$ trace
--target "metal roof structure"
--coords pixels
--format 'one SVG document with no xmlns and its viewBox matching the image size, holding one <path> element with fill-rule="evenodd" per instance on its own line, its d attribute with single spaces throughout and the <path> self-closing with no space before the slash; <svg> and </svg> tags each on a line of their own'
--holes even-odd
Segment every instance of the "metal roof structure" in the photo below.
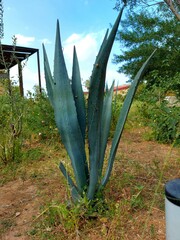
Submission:
<svg viewBox="0 0 180 240">
<path fill-rule="evenodd" d="M 22 68 L 22 64 L 21 66 L 22 61 L 26 60 L 32 55 L 36 53 L 37 53 L 37 65 L 38 69 L 39 85 L 39 89 L 41 93 L 41 81 L 40 70 L 40 66 L 39 49 L 23 47 L 19 46 L 9 45 L 0 44 L 0 70 L 8 70 L 9 72 L 9 69 L 16 65 L 18 65 L 19 78 L 19 82 L 20 92 L 22 96 L 24 95 L 23 86 L 23 81 Z"/>
</svg>

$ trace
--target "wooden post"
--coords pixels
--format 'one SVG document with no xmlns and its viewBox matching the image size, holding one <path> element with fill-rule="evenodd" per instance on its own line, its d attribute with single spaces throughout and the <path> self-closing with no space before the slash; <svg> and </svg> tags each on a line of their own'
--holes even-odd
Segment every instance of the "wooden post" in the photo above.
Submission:
<svg viewBox="0 0 180 240">
<path fill-rule="evenodd" d="M 42 93 L 41 83 L 41 79 L 40 68 L 40 61 L 39 54 L 39 50 L 37 50 L 37 57 L 38 71 L 39 85 L 39 92 Z"/>
<path fill-rule="evenodd" d="M 18 61 L 18 66 L 19 80 L 19 84 L 20 94 L 23 98 L 24 95 L 23 82 L 22 68 L 21 63 L 22 62 Z"/>
</svg>

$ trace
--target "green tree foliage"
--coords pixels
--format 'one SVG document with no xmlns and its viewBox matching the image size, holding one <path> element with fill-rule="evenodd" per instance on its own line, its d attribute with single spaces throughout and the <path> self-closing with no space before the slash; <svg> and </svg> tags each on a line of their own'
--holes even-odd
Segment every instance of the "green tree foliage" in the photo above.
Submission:
<svg viewBox="0 0 180 240">
<path fill-rule="evenodd" d="M 180 51 L 180 27 L 179 23 L 176 19 L 171 13 L 167 12 L 167 7 L 162 7 L 151 11 L 142 11 L 139 13 L 132 12 L 128 14 L 127 18 L 122 22 L 122 30 L 118 31 L 117 39 L 121 44 L 121 49 L 123 49 L 120 55 L 114 55 L 114 63 L 118 64 L 120 63 L 119 71 L 133 78 L 142 63 L 152 51 L 156 48 L 158 49 L 153 61 L 150 65 L 148 70 L 145 76 L 145 80 L 147 80 L 147 86 L 151 86 L 156 83 L 156 86 L 161 85 L 161 87 L 166 87 L 166 91 L 169 90 L 175 90 L 180 88 L 180 82 L 177 77 L 179 73 Z"/>
<path fill-rule="evenodd" d="M 162 6 L 164 5 L 168 7 L 169 11 L 180 21 L 180 0 L 162 0 L 164 1 L 156 0 L 146 0 L 148 1 L 142 0 L 116 0 L 115 3 L 115 9 L 119 9 L 122 3 L 128 6 L 131 10 L 135 8 L 141 9 L 145 7 L 149 7 L 157 5 Z"/>
<path fill-rule="evenodd" d="M 168 101 L 165 101 L 167 93 L 170 95 L 175 93 L 178 98 L 180 95 L 180 73 L 179 69 L 180 55 L 180 28 L 179 23 L 175 14 L 168 10 L 168 6 L 164 4 L 154 5 L 154 7 L 141 9 L 140 3 L 146 5 L 151 1 L 128 1 L 130 11 L 128 11 L 126 19 L 122 23 L 122 30 L 120 30 L 117 36 L 117 41 L 119 41 L 123 50 L 120 55 L 114 55 L 114 62 L 120 64 L 119 71 L 124 73 L 133 79 L 135 73 L 148 54 L 157 47 L 157 51 L 144 77 L 144 82 L 141 86 L 136 97 L 138 98 L 140 107 L 140 112 L 146 125 L 149 126 L 152 132 L 150 138 L 165 143 L 174 143 L 179 144 L 180 135 L 179 134 L 179 103 L 172 106 Z"/>
</svg>

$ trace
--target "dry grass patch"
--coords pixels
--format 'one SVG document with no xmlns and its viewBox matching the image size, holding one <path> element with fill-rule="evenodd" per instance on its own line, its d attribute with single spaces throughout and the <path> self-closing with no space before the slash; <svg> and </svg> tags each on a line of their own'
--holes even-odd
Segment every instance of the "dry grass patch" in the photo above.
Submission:
<svg viewBox="0 0 180 240">
<path fill-rule="evenodd" d="M 165 240 L 164 186 L 168 180 L 178 177 L 180 174 L 180 169 L 179 148 L 173 148 L 169 145 L 161 144 L 151 141 L 144 141 L 143 136 L 145 129 L 140 129 L 136 130 L 128 130 L 124 132 L 118 151 L 112 175 L 105 191 L 105 200 L 101 202 L 96 210 L 87 208 L 88 204 L 86 200 L 78 206 L 74 207 L 68 207 L 67 202 L 70 198 L 67 185 L 58 168 L 59 160 L 67 161 L 68 157 L 61 144 L 36 143 L 36 146 L 31 145 L 30 149 L 39 149 L 41 154 L 36 153 L 38 157 L 33 159 L 22 162 L 16 169 L 13 177 L 11 175 L 14 170 L 10 169 L 4 171 L 3 175 L 7 180 L 3 182 L 1 177 L 2 182 L 0 199 L 1 205 L 1 210 L 0 214 L 1 222 L 1 231 L 2 239 L 23 239 L 28 240 L 33 239 L 37 240 L 42 239 L 54 240 L 69 239 L 95 240 L 101 239 L 148 240 L 152 239 Z"/>
</svg>

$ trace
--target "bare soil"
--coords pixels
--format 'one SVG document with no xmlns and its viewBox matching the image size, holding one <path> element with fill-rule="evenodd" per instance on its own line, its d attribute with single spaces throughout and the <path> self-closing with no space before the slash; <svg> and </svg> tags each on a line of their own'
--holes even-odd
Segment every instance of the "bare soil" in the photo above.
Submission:
<svg viewBox="0 0 180 240">
<path fill-rule="evenodd" d="M 4 234 L 3 233 L 2 239 L 6 240 L 17 239 L 28 239 L 25 233 L 26 233 L 29 227 L 30 221 L 32 221 L 33 217 L 37 215 L 39 210 L 39 198 L 37 195 L 37 188 L 32 181 L 26 180 L 28 181 L 23 181 L 19 179 L 12 182 L 10 182 L 1 187 L 0 204 L 0 210 L 1 224 L 5 227 L 10 225 L 10 229 Z"/>
<path fill-rule="evenodd" d="M 180 171 L 179 148 L 175 148 L 171 149 L 171 145 L 161 144 L 151 141 L 145 141 L 142 137 L 145 129 L 139 129 L 135 131 L 127 131 L 123 134 L 123 138 L 119 146 L 117 158 L 123 161 L 116 161 L 108 188 L 111 189 L 105 194 L 120 206 L 122 200 L 127 200 L 132 198 L 131 183 L 123 183 L 118 186 L 114 183 L 114 179 L 118 178 L 121 183 L 121 176 L 127 174 L 133 176 L 133 180 L 146 187 L 143 191 L 143 195 L 148 198 L 149 205 L 153 200 L 154 193 L 158 182 L 160 171 L 164 166 L 164 161 L 168 158 L 165 168 L 166 174 L 164 174 L 160 183 L 160 189 L 163 189 L 164 183 L 169 180 L 180 176 Z M 15 177 L 14 180 L 6 182 L 0 187 L 0 239 L 5 240 L 21 240 L 40 239 L 39 237 L 33 236 L 30 232 L 34 223 L 41 213 L 41 208 L 46 202 L 58 199 L 63 202 L 66 197 L 66 190 L 62 182 L 60 182 L 61 178 L 58 168 L 50 173 L 46 174 L 45 168 L 42 174 L 36 176 L 32 174 L 33 165 L 30 170 L 26 172 L 25 176 L 20 175 Z M 164 199 L 156 198 L 150 212 L 147 206 L 132 211 L 127 209 L 129 205 L 125 206 L 123 216 L 127 215 L 127 218 L 120 223 L 121 233 L 123 232 L 123 237 L 117 235 L 117 224 L 113 223 L 113 220 L 109 221 L 108 218 L 104 220 L 100 219 L 98 224 L 92 229 L 88 229 L 81 235 L 70 235 L 66 239 L 125 239 L 129 240 L 132 239 L 137 240 L 142 239 L 142 226 L 146 225 L 144 239 L 146 240 L 150 239 L 165 240 L 165 215 L 163 205 Z M 47 161 L 49 165 L 49 159 L 43 159 L 38 166 L 45 166 Z M 65 239 L 59 237 L 53 239 Z M 132 167 L 133 162 L 136 168 Z M 121 192 L 117 191 L 121 188 Z M 120 211 L 123 211 L 122 206 Z"/>
</svg>

